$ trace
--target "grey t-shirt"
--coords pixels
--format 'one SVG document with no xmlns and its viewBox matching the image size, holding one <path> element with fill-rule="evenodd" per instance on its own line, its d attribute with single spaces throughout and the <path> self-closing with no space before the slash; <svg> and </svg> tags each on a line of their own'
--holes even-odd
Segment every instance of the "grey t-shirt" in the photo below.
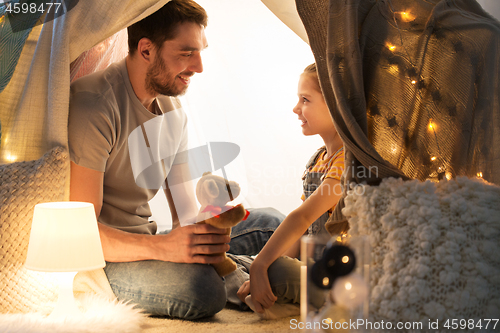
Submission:
<svg viewBox="0 0 500 333">
<path fill-rule="evenodd" d="M 99 222 L 129 232 L 155 234 L 157 226 L 155 222 L 148 220 L 151 214 L 148 202 L 162 186 L 172 164 L 185 163 L 185 159 L 175 156 L 180 152 L 187 150 L 187 118 L 180 105 L 178 99 L 160 95 L 156 99 L 156 107 L 160 115 L 156 115 L 148 111 L 140 102 L 134 92 L 128 76 L 125 59 L 111 65 L 105 70 L 81 78 L 72 83 L 71 88 L 69 116 L 69 144 L 71 161 L 80 166 L 104 172 L 103 201 Z"/>
</svg>

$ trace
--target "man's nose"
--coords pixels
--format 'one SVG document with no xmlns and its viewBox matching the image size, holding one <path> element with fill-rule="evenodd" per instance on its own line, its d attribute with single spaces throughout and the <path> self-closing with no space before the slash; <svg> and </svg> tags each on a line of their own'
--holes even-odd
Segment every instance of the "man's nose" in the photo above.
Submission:
<svg viewBox="0 0 500 333">
<path fill-rule="evenodd" d="M 201 57 L 201 55 L 199 54 L 192 57 L 192 62 L 190 65 L 189 69 L 190 71 L 198 73 L 202 73 L 203 71 L 203 65 Z"/>
</svg>

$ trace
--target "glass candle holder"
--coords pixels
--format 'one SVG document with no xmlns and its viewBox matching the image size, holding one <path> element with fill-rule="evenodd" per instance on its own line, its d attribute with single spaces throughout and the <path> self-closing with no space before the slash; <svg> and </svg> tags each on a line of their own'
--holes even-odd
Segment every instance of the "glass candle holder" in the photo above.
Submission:
<svg viewBox="0 0 500 333">
<path fill-rule="evenodd" d="M 331 286 L 329 279 L 320 272 L 313 272 L 316 263 L 322 259 L 325 248 L 329 242 L 335 241 L 336 237 L 332 237 L 319 234 L 321 235 L 306 235 L 301 238 L 301 260 L 302 264 L 301 271 L 301 320 L 304 322 L 312 322 L 327 302 Z M 318 281 L 313 281 L 313 277 L 317 277 Z M 323 286 L 319 288 L 318 283 Z"/>
<path fill-rule="evenodd" d="M 341 323 L 363 319 L 368 319 L 369 305 L 369 280 L 370 248 L 366 237 L 351 237 L 347 235 L 337 235 L 332 237 L 323 235 L 308 235 L 301 238 L 301 259 L 302 263 L 301 272 L 301 319 L 307 332 L 333 332 L 344 328 Z M 343 245 L 348 247 L 354 254 L 356 264 L 352 272 L 344 276 L 332 279 L 323 268 L 328 266 L 328 262 L 323 262 L 325 258 L 325 251 L 335 245 Z M 361 330 L 351 330 L 351 332 L 364 332 Z M 346 333 L 350 330 L 341 330 Z"/>
</svg>

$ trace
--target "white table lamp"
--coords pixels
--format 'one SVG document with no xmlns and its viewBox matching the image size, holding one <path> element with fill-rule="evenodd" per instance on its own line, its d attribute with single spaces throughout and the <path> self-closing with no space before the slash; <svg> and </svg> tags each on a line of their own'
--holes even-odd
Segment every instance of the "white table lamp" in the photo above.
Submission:
<svg viewBox="0 0 500 333">
<path fill-rule="evenodd" d="M 101 268 L 105 265 L 94 208 L 91 203 L 79 202 L 53 202 L 39 204 L 35 206 L 25 268 L 33 270 L 48 272 L 59 272 L 59 298 L 50 318 L 57 319 L 63 319 L 68 316 L 81 314 L 76 305 L 73 295 L 73 279 L 77 272 Z"/>
</svg>

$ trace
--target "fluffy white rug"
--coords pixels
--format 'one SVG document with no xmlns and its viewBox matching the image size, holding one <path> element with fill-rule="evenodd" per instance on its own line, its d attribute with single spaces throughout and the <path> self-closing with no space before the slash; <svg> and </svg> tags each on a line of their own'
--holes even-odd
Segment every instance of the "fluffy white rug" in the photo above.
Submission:
<svg viewBox="0 0 500 333">
<path fill-rule="evenodd" d="M 146 316 L 136 309 L 131 305 L 116 301 L 111 301 L 101 297 L 90 294 L 80 297 L 80 308 L 82 311 L 82 316 L 75 318 L 69 318 L 63 321 L 58 322 L 49 320 L 44 314 L 40 313 L 14 314 L 4 314 L 0 315 L 0 332 L 5 333 L 65 333 L 69 332 L 74 333 L 107 333 L 111 332 L 130 333 L 140 332 Z"/>
<path fill-rule="evenodd" d="M 358 186 L 349 192 L 343 212 L 349 219 L 351 227 L 350 233 L 354 235 L 368 235 L 372 249 L 370 276 L 372 292 L 370 306 L 370 316 L 375 320 L 404 321 L 421 321 L 427 323 L 428 319 L 479 318 L 497 318 L 500 311 L 500 217 L 500 187 L 486 183 L 482 180 L 462 178 L 437 183 L 414 181 L 403 182 L 399 179 L 390 178 L 383 181 L 378 187 Z"/>
</svg>

